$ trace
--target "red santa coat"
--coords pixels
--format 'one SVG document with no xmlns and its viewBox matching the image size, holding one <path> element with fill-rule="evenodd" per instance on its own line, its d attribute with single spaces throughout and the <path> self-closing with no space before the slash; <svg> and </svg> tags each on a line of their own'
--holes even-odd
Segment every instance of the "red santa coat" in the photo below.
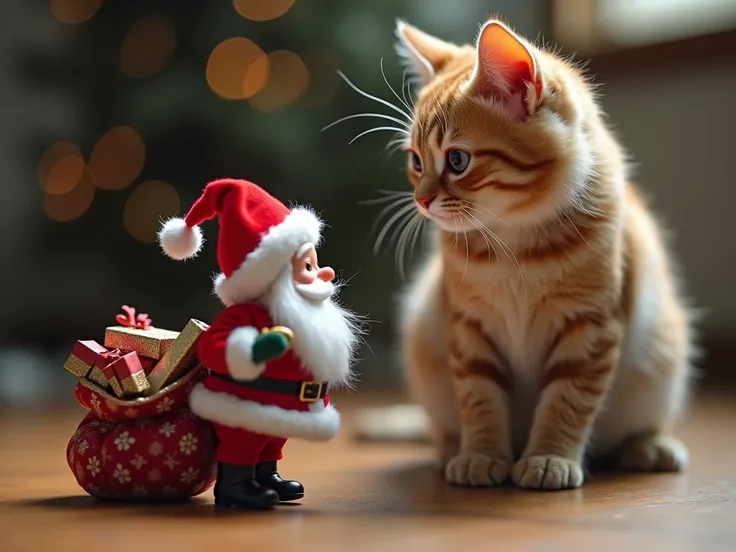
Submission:
<svg viewBox="0 0 736 552">
<path fill-rule="evenodd" d="M 325 441 L 334 437 L 340 428 L 340 415 L 331 403 L 328 394 L 314 402 L 304 402 L 296 395 L 263 391 L 210 375 L 203 382 L 193 389 L 190 399 L 191 408 L 197 415 L 214 423 L 255 433 L 284 438 L 299 438 L 315 441 Z M 243 358 L 237 354 L 249 350 L 249 346 L 262 329 L 271 327 L 275 324 L 266 309 L 256 304 L 236 304 L 223 310 L 199 340 L 199 358 L 214 373 L 232 377 L 241 372 L 236 369 L 235 360 Z M 312 376 L 292 349 L 291 350 L 281 357 L 267 362 L 260 376 L 293 382 L 314 381 Z M 258 370 L 254 367 L 254 377 Z"/>
</svg>

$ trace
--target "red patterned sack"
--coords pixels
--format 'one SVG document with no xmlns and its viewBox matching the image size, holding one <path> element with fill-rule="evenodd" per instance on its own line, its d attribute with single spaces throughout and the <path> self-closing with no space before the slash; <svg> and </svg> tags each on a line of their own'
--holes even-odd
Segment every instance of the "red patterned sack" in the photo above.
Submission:
<svg viewBox="0 0 736 552">
<path fill-rule="evenodd" d="M 130 500 L 187 499 L 202 493 L 212 486 L 216 477 L 215 436 L 210 424 L 194 415 L 188 408 L 188 398 L 192 387 L 206 375 L 206 369 L 199 367 L 177 381 L 151 396 L 127 400 L 117 398 L 90 381 L 80 380 L 75 389 L 75 400 L 89 411 L 67 446 L 67 462 L 80 486 L 91 495 L 99 499 Z"/>
</svg>

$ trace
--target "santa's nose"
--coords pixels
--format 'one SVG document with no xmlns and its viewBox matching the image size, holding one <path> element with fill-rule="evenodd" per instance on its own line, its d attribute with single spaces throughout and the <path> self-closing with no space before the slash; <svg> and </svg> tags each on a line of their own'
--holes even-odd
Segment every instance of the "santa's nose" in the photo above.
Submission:
<svg viewBox="0 0 736 552">
<path fill-rule="evenodd" d="M 318 272 L 317 275 L 320 280 L 327 282 L 331 282 L 335 277 L 335 273 L 333 269 L 329 267 L 321 267 Z"/>
</svg>

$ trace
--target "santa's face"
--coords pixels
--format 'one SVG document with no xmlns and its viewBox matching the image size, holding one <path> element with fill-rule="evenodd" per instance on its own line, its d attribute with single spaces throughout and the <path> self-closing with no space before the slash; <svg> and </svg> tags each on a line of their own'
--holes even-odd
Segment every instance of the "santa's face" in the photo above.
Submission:
<svg viewBox="0 0 736 552">
<path fill-rule="evenodd" d="M 331 268 L 319 267 L 314 247 L 305 247 L 294 255 L 291 262 L 285 266 L 263 298 L 264 302 L 275 324 L 289 327 L 294 333 L 294 352 L 315 379 L 335 384 L 349 380 L 351 359 L 358 341 L 358 325 L 356 317 L 349 311 L 341 307 L 335 300 L 336 292 L 339 286 L 334 284 L 335 273 Z"/>
<path fill-rule="evenodd" d="M 298 293 L 303 297 L 308 300 L 316 302 L 321 302 L 330 298 L 333 294 L 335 289 L 332 283 L 335 277 L 335 273 L 333 269 L 329 267 L 320 267 L 318 263 L 318 259 L 316 251 L 313 246 L 309 246 L 305 251 L 295 254 L 292 260 L 292 277 L 294 285 Z"/>
</svg>

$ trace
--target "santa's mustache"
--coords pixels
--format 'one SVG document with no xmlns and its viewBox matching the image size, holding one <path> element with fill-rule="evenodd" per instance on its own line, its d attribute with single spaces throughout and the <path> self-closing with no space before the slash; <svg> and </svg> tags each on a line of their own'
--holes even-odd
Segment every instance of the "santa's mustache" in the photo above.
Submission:
<svg viewBox="0 0 736 552">
<path fill-rule="evenodd" d="M 296 283 L 294 284 L 297 292 L 305 298 L 312 301 L 321 302 L 330 299 L 335 294 L 337 287 L 332 283 L 318 279 L 309 284 Z"/>
</svg>

